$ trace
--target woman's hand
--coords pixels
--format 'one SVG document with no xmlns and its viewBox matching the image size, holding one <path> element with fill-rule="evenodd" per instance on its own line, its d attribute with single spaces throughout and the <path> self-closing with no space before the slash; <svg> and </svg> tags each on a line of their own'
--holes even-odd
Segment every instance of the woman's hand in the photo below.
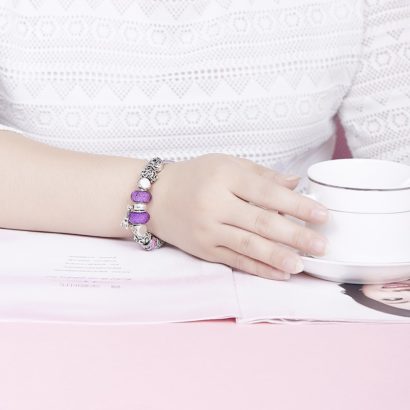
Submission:
<svg viewBox="0 0 410 410">
<path fill-rule="evenodd" d="M 315 223 L 326 222 L 328 210 L 316 202 L 293 191 L 298 182 L 298 178 L 289 178 L 274 171 L 248 160 L 224 154 L 208 154 L 186 161 L 166 164 L 158 179 L 151 188 L 153 198 L 149 206 L 151 217 L 147 228 L 161 239 L 191 254 L 208 261 L 222 263 L 239 270 L 270 279 L 289 279 L 291 274 L 303 271 L 303 265 L 297 250 L 316 255 L 324 254 L 326 240 L 322 236 L 282 215 L 290 215 L 304 221 Z"/>
</svg>

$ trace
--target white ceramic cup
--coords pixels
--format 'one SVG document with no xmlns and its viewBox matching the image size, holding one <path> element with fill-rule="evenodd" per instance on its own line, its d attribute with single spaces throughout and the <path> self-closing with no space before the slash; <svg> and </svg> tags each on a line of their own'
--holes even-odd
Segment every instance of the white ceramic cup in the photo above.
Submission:
<svg viewBox="0 0 410 410">
<path fill-rule="evenodd" d="M 386 264 L 391 263 L 410 262 L 410 166 L 389 161 L 369 159 L 340 159 L 316 163 L 308 169 L 308 196 L 319 202 L 329 209 L 329 221 L 324 224 L 305 224 L 310 228 L 324 235 L 328 240 L 328 248 L 326 254 L 318 258 L 337 261 Z"/>
</svg>

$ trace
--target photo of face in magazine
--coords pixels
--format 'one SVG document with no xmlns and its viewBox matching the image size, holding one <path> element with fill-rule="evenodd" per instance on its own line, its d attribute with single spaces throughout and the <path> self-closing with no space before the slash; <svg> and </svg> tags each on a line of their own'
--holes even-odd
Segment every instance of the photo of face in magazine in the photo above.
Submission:
<svg viewBox="0 0 410 410">
<path fill-rule="evenodd" d="M 238 323 L 251 323 L 264 321 L 271 322 L 297 321 L 314 322 L 340 322 L 385 323 L 410 323 L 410 278 L 404 281 L 381 284 L 354 284 L 328 281 L 316 278 L 305 273 L 296 275 L 288 282 L 262 280 L 239 272 L 234 272 L 238 298 L 241 310 L 241 315 L 238 319 Z"/>
<path fill-rule="evenodd" d="M 369 308 L 388 314 L 401 316 L 410 317 L 410 279 L 402 282 L 395 282 L 386 284 L 372 285 L 369 284 L 365 285 L 343 283 L 339 285 L 344 291 L 344 293 L 358 303 Z"/>
</svg>

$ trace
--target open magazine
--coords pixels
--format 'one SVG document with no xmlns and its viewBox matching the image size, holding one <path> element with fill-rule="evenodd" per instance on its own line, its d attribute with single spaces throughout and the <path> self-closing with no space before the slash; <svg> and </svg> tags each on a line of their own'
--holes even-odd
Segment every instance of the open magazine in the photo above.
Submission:
<svg viewBox="0 0 410 410">
<path fill-rule="evenodd" d="M 144 251 L 128 240 L 108 239 L 69 235 L 0 229 L 0 321 L 39 321 L 124 324 L 131 323 L 151 323 L 178 322 L 235 317 L 239 323 L 271 322 L 276 323 L 372 322 L 395 323 L 410 323 L 410 281 L 383 285 L 354 285 L 330 282 L 314 278 L 305 274 L 294 275 L 290 281 L 273 281 L 232 270 L 226 265 L 204 261 L 169 245 L 150 252 Z"/>
</svg>

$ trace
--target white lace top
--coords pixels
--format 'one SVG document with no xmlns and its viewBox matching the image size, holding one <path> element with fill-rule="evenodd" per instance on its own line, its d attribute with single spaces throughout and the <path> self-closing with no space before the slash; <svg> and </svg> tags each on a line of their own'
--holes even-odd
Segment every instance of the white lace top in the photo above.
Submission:
<svg viewBox="0 0 410 410">
<path fill-rule="evenodd" d="M 332 137 L 335 133 L 335 116 L 339 115 L 354 156 L 390 159 L 410 164 L 410 0 L 0 0 L 0 123 L 41 142 L 74 150 L 143 158 L 157 156 L 179 160 L 211 152 L 223 152 L 245 157 L 269 166 L 303 157 L 328 141 L 326 156 L 331 155 Z"/>
</svg>

